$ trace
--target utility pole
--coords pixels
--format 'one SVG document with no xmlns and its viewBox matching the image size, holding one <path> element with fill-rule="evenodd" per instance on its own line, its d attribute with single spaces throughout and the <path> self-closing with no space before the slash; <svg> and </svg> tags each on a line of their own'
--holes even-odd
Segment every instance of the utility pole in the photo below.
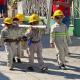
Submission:
<svg viewBox="0 0 80 80">
<path fill-rule="evenodd" d="M 48 11 L 47 20 L 47 29 L 48 29 L 47 33 L 49 33 L 50 29 L 50 22 L 51 18 L 52 6 L 52 1 L 54 0 L 47 0 L 48 7 Z"/>
</svg>

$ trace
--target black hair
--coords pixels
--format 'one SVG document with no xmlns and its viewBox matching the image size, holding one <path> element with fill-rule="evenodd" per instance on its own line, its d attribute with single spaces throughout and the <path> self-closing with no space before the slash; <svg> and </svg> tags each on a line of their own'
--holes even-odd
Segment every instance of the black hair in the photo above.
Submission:
<svg viewBox="0 0 80 80">
<path fill-rule="evenodd" d="M 17 18 L 13 18 L 13 21 L 19 21 L 19 19 Z"/>
<path fill-rule="evenodd" d="M 33 25 L 39 24 L 39 21 L 35 21 L 28 24 Z"/>
<path fill-rule="evenodd" d="M 13 24 L 9 24 L 5 23 L 6 26 L 12 25 Z"/>
</svg>

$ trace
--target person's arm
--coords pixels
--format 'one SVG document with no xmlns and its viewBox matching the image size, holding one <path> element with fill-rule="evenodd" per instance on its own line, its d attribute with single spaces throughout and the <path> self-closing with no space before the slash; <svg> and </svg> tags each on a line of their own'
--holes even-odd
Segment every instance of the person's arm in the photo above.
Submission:
<svg viewBox="0 0 80 80">
<path fill-rule="evenodd" d="M 7 36 L 4 35 L 6 34 L 5 31 L 1 30 L 1 47 L 4 43 L 5 39 L 7 39 Z"/>
<path fill-rule="evenodd" d="M 25 33 L 25 36 L 29 38 L 32 34 L 32 30 L 30 26 Z"/>
<path fill-rule="evenodd" d="M 55 37 L 55 30 L 54 32 L 53 27 L 52 25 L 50 32 L 50 47 L 54 47 L 53 48 L 55 47 L 54 41 Z"/>
</svg>

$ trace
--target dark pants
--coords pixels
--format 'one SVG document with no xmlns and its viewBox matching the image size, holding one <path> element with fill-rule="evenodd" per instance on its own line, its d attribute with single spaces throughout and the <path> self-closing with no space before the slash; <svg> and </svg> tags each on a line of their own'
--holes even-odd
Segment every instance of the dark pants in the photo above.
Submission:
<svg viewBox="0 0 80 80">
<path fill-rule="evenodd" d="M 0 5 L 0 11 L 1 15 L 3 13 L 5 13 L 5 6 L 4 5 Z"/>
<path fill-rule="evenodd" d="M 0 11 L 1 17 L 4 17 L 2 16 L 7 17 L 7 5 L 0 5 Z"/>
</svg>

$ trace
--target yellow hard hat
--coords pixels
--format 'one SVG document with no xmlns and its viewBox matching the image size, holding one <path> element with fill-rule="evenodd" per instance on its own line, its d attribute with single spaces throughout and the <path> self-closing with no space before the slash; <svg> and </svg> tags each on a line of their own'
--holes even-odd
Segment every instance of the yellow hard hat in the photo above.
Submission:
<svg viewBox="0 0 80 80">
<path fill-rule="evenodd" d="M 29 23 L 36 22 L 34 21 L 39 21 L 40 19 L 38 15 L 36 14 L 32 14 L 29 19 Z"/>
<path fill-rule="evenodd" d="M 5 23 L 3 24 L 12 24 L 13 22 L 11 18 L 5 18 L 3 22 Z"/>
<path fill-rule="evenodd" d="M 56 16 L 62 16 L 64 19 L 64 15 L 62 11 L 60 10 L 56 10 L 53 15 L 52 18 L 54 18 Z"/>
<path fill-rule="evenodd" d="M 17 14 L 15 17 L 19 19 L 19 21 L 24 21 L 25 17 L 25 15 L 23 14 Z"/>
</svg>

